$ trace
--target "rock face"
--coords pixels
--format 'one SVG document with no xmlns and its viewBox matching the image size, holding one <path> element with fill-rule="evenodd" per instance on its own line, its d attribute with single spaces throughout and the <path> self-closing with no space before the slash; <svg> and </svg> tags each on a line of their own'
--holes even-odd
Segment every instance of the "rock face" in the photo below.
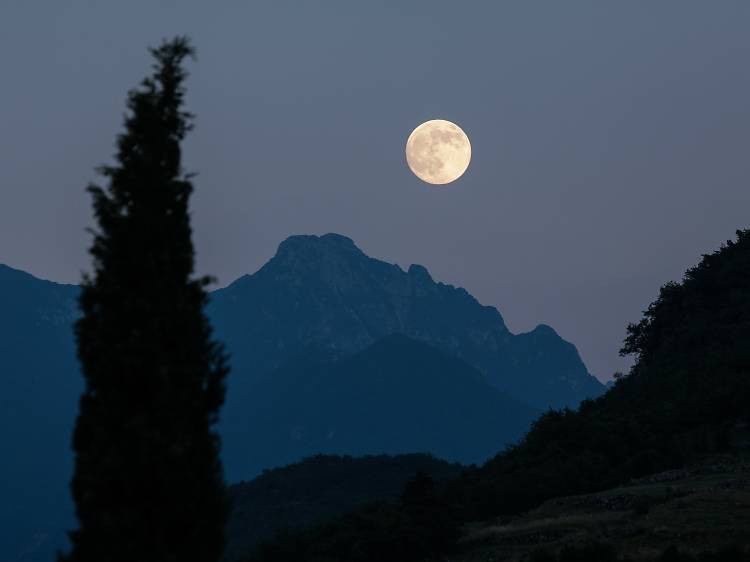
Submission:
<svg viewBox="0 0 750 562">
<path fill-rule="evenodd" d="M 493 386 L 538 409 L 578 405 L 581 400 L 601 394 L 605 388 L 586 369 L 573 345 L 561 339 L 550 327 L 541 325 L 530 333 L 514 335 L 507 328 L 500 313 L 493 307 L 482 305 L 463 289 L 434 281 L 424 267 L 414 264 L 406 271 L 395 265 L 368 257 L 348 238 L 334 233 L 321 236 L 292 236 L 282 243 L 274 257 L 255 274 L 244 276 L 226 288 L 213 292 L 210 313 L 220 339 L 224 340 L 232 354 L 235 371 L 229 385 L 239 398 L 249 389 L 252 382 L 260 380 L 295 355 L 311 347 L 342 356 L 356 352 L 389 334 L 398 333 L 429 344 L 450 355 L 461 359 L 484 374 Z"/>
</svg>

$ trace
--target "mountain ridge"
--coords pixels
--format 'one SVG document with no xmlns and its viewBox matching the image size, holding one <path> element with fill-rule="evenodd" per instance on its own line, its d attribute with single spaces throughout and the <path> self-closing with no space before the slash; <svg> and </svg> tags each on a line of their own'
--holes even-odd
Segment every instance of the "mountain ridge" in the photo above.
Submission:
<svg viewBox="0 0 750 562">
<path fill-rule="evenodd" d="M 311 346 L 342 354 L 354 353 L 389 333 L 400 333 L 432 345 L 465 361 L 482 372 L 497 387 L 538 409 L 576 406 L 582 399 L 595 397 L 603 392 L 605 386 L 589 373 L 574 346 L 564 340 L 549 326 L 541 324 L 529 332 L 514 334 L 509 331 L 500 312 L 494 307 L 482 304 L 463 288 L 435 281 L 424 266 L 413 264 L 406 269 L 365 255 L 349 237 L 330 233 L 321 236 L 309 235 L 291 236 L 281 243 L 275 255 L 254 274 L 244 275 L 228 286 L 213 292 L 209 309 L 219 334 L 244 370 L 262 375 L 280 366 L 282 359 Z M 256 342 L 257 351 L 245 348 L 246 341 Z M 536 348 L 541 342 L 549 348 Z"/>
<path fill-rule="evenodd" d="M 252 275 L 243 276 L 227 287 L 211 292 L 208 312 L 218 339 L 225 341 L 232 355 L 227 400 L 219 428 L 224 438 L 229 430 L 225 422 L 234 415 L 247 420 L 247 404 L 255 404 L 259 381 L 272 379 L 274 371 L 304 351 L 321 350 L 324 356 L 337 362 L 396 332 L 436 349 L 427 354 L 435 359 L 444 353 L 464 365 L 460 372 L 482 373 L 481 360 L 494 355 L 506 339 L 517 338 L 527 349 L 536 349 L 535 339 L 547 337 L 558 346 L 567 343 L 541 328 L 534 336 L 511 335 L 496 308 L 482 305 L 465 290 L 434 281 L 426 268 L 415 264 L 404 271 L 401 267 L 368 257 L 347 236 L 293 236 L 281 243 L 277 255 Z M 7 500 L 0 508 L 0 520 L 7 521 L 0 542 L 1 552 L 19 552 L 29 544 L 37 545 L 28 560 L 47 560 L 66 540 L 63 530 L 72 528 L 72 508 L 67 487 L 72 467 L 71 434 L 83 381 L 78 369 L 73 331 L 79 286 L 48 281 L 6 265 L 0 265 L 0 356 L 4 390 L 0 395 L 0 439 L 13 453 L 0 467 L 0 496 Z M 287 448 L 281 456 L 268 455 L 245 464 L 225 464 L 232 479 L 248 479 L 266 468 L 297 460 L 315 450 Z M 498 449 L 520 434 L 529 417 L 523 413 L 517 421 L 493 429 Z M 233 442 L 225 438 L 225 459 L 249 446 L 241 437 Z M 482 446 L 467 452 L 478 460 L 493 441 L 493 433 L 486 432 Z M 568 370 L 589 376 L 579 357 L 568 358 Z M 504 392 L 516 400 L 506 389 L 487 387 L 492 395 Z M 554 393 L 561 383 L 551 382 L 547 391 Z M 255 370 L 266 361 L 264 377 Z M 413 436 L 409 446 L 424 450 L 430 447 L 417 447 Z M 575 392 L 562 402 L 577 401 Z M 15 430 L 21 425 L 28 428 L 22 433 Z M 513 406 L 518 413 L 530 411 Z M 246 329 L 248 318 L 254 331 Z M 375 453 L 364 448 L 357 453 Z"/>
</svg>

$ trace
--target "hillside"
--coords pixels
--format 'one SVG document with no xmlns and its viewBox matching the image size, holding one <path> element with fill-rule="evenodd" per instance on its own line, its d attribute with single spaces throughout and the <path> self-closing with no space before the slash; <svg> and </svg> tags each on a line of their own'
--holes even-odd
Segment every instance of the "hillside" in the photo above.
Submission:
<svg viewBox="0 0 750 562">
<path fill-rule="evenodd" d="M 583 403 L 578 411 L 551 412 L 538 419 L 525 441 L 480 468 L 472 492 L 484 498 L 473 506 L 475 518 L 527 509 L 550 497 L 606 488 L 645 474 L 676 467 L 729 447 L 734 434 L 750 419 L 750 272 L 750 231 L 739 231 L 736 241 L 729 241 L 717 252 L 704 256 L 700 263 L 686 272 L 683 282 L 664 286 L 639 323 L 630 325 L 623 352 L 637 355 L 637 361 L 629 375 L 621 379 L 605 396 Z"/>
<path fill-rule="evenodd" d="M 583 402 L 579 410 L 550 411 L 537 420 L 525 438 L 488 462 L 435 490 L 423 504 L 442 508 L 416 512 L 407 504 L 375 510 L 369 506 L 326 524 L 276 541 L 258 553 L 256 560 L 274 562 L 292 553 L 299 562 L 316 560 L 366 562 L 387 559 L 406 562 L 439 559 L 462 552 L 471 542 L 471 534 L 462 536 L 470 542 L 440 541 L 452 527 L 459 537 L 471 522 L 490 521 L 476 526 L 493 536 L 493 520 L 517 521 L 519 516 L 556 498 L 601 492 L 658 472 L 684 468 L 721 453 L 747 450 L 750 408 L 750 231 L 738 231 L 737 237 L 687 271 L 681 283 L 668 283 L 648 308 L 641 322 L 629 326 L 623 353 L 634 353 L 638 358 L 631 372 L 602 397 Z M 705 547 L 726 546 L 750 536 L 747 519 L 731 519 L 736 507 L 746 506 L 745 476 L 738 476 L 731 485 L 740 488 L 727 502 L 711 509 L 699 495 L 688 504 L 696 509 L 690 516 L 702 522 L 704 536 L 725 517 L 731 532 L 715 536 Z M 656 547 L 666 549 L 676 543 L 683 524 L 686 534 L 693 528 L 685 521 L 667 533 L 655 532 Z M 508 549 L 499 545 L 479 558 L 502 560 Z M 598 525 L 592 514 L 577 522 L 594 534 L 590 525 Z"/>
<path fill-rule="evenodd" d="M 397 501 L 405 484 L 419 472 L 427 474 L 439 482 L 459 476 L 463 466 L 451 464 L 427 455 L 410 454 L 395 456 L 365 456 L 360 458 L 317 455 L 285 467 L 266 471 L 252 481 L 235 484 L 228 489 L 233 507 L 227 531 L 228 539 L 226 558 L 233 560 L 252 551 L 260 541 L 271 539 L 279 530 L 299 528 L 346 512 L 362 504 L 377 501 Z"/>
<path fill-rule="evenodd" d="M 710 458 L 686 468 L 659 473 L 629 482 L 625 485 L 591 494 L 555 498 L 526 513 L 468 525 L 459 543 L 458 552 L 452 559 L 456 562 L 485 562 L 489 560 L 513 562 L 533 561 L 552 562 L 562 555 L 565 560 L 604 562 L 627 559 L 633 562 L 659 560 L 672 545 L 684 555 L 698 558 L 704 554 L 724 551 L 715 561 L 729 562 L 740 559 L 731 556 L 731 546 L 746 543 L 750 525 L 750 464 L 747 459 L 727 456 Z M 681 558 L 671 558 L 676 562 L 681 562 Z"/>
</svg>

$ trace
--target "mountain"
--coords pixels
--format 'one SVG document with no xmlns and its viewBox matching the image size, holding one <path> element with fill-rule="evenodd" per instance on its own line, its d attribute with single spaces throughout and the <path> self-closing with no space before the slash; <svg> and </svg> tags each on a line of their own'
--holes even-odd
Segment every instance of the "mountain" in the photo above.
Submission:
<svg viewBox="0 0 750 562">
<path fill-rule="evenodd" d="M 602 391 L 600 384 L 588 374 L 573 346 L 542 325 L 529 334 L 511 335 L 496 309 L 482 306 L 464 290 L 434 282 L 424 268 L 414 265 L 407 270 L 365 256 L 347 237 L 328 235 L 291 237 L 281 244 L 275 257 L 254 274 L 212 294 L 208 312 L 219 338 L 226 341 L 232 356 L 227 399 L 220 426 L 226 474 L 231 480 L 248 479 L 265 469 L 321 452 L 356 454 L 425 451 L 465 462 L 478 462 L 523 434 L 536 408 L 573 403 Z M 42 280 L 0 264 L 0 440 L 4 452 L 0 470 L 0 550 L 22 560 L 47 560 L 65 540 L 63 530 L 73 527 L 68 486 L 72 468 L 71 435 L 83 382 L 76 363 L 73 329 L 79 288 Z M 368 428 L 363 412 L 380 422 Z M 411 339 L 388 338 L 398 333 Z"/>
<path fill-rule="evenodd" d="M 251 560 L 270 562 L 287 559 L 291 548 L 297 561 L 366 562 L 385 559 L 408 562 L 423 559 L 482 560 L 748 560 L 750 520 L 746 515 L 750 499 L 748 484 L 750 439 L 750 231 L 746 229 L 686 272 L 681 282 L 664 285 L 640 322 L 629 325 L 623 353 L 636 355 L 635 366 L 603 396 L 583 402 L 578 410 L 549 411 L 540 417 L 520 442 L 442 486 L 433 502 L 452 507 L 453 526 L 460 538 L 436 551 L 427 542 L 413 541 L 415 524 L 426 537 L 437 537 L 446 530 L 443 518 L 415 517 L 405 504 L 375 511 L 365 507 L 315 527 L 279 538 Z M 676 553 L 675 548 L 712 551 L 696 557 Z M 591 551 L 583 541 L 591 539 L 604 542 Z M 402 555 L 404 542 L 412 544 L 408 556 Z M 541 544 L 549 551 L 529 552 Z M 727 547 L 740 547 L 730 557 Z"/>
<path fill-rule="evenodd" d="M 71 328 L 76 312 L 75 299 L 79 288 L 41 280 L 25 273 L 0 264 L 0 423 L 0 441 L 3 459 L 0 468 L 0 558 L 15 560 L 17 555 L 6 558 L 7 553 L 27 553 L 17 560 L 31 559 L 35 553 L 44 552 L 51 556 L 53 545 L 61 545 L 65 540 L 64 530 L 70 525 L 71 504 L 66 480 L 72 471 L 71 438 L 78 398 L 83 386 L 76 364 L 74 343 Z"/>
<path fill-rule="evenodd" d="M 244 411 L 228 410 L 223 421 L 224 456 L 228 472 L 243 467 L 245 475 L 257 472 L 257 467 L 276 466 L 296 461 L 302 456 L 320 453 L 360 455 L 386 453 L 426 452 L 448 460 L 469 463 L 481 462 L 521 437 L 537 414 L 535 410 L 514 400 L 490 385 L 475 368 L 428 345 L 394 333 L 352 355 L 339 360 L 324 359 L 318 351 L 299 357 L 255 386 L 255 395 L 247 398 Z"/>
<path fill-rule="evenodd" d="M 244 276 L 225 288 L 213 292 L 209 311 L 219 338 L 226 342 L 232 356 L 234 374 L 230 382 L 231 400 L 242 402 L 253 391 L 252 383 L 265 377 L 290 358 L 311 348 L 320 349 L 337 356 L 347 355 L 361 350 L 389 334 L 398 333 L 429 344 L 476 367 L 496 387 L 540 410 L 566 406 L 575 407 L 582 399 L 596 397 L 604 391 L 603 385 L 587 371 L 574 346 L 563 340 L 549 326 L 541 325 L 530 333 L 514 335 L 508 329 L 496 308 L 482 305 L 465 290 L 434 281 L 424 267 L 412 264 L 406 272 L 397 266 L 367 256 L 348 238 L 333 233 L 321 236 L 291 236 L 280 245 L 274 257 L 254 274 Z"/>
<path fill-rule="evenodd" d="M 235 484 L 228 489 L 233 508 L 227 531 L 228 542 L 225 555 L 229 560 L 240 559 L 251 552 L 262 541 L 271 539 L 278 531 L 302 527 L 346 512 L 365 503 L 380 501 L 397 501 L 406 483 L 418 473 L 424 473 L 439 482 L 458 477 L 464 467 L 421 454 L 409 454 L 394 456 L 379 455 L 359 457 L 317 455 L 285 467 L 265 471 L 252 481 Z"/>
</svg>

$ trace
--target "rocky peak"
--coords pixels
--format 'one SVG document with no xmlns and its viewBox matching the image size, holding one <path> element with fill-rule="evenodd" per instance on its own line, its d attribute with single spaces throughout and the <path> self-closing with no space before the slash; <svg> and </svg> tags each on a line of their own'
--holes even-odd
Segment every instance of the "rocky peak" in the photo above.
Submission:
<svg viewBox="0 0 750 562">
<path fill-rule="evenodd" d="M 558 338 L 559 336 L 557 332 L 550 326 L 546 324 L 539 324 L 529 333 L 541 337 L 547 337 Z"/>
<path fill-rule="evenodd" d="M 408 269 L 408 274 L 411 278 L 415 280 L 424 282 L 433 283 L 433 279 L 428 271 L 424 266 L 416 264 L 412 264 Z"/>
<path fill-rule="evenodd" d="M 269 276 L 276 279 L 296 279 L 300 281 L 314 278 L 325 279 L 327 283 L 334 283 L 351 277 L 357 270 L 362 269 L 357 265 L 370 260 L 354 243 L 350 238 L 338 234 L 331 233 L 320 236 L 314 235 L 295 235 L 288 238 L 280 244 L 275 255 L 258 273 L 262 276 Z"/>
<path fill-rule="evenodd" d="M 351 239 L 345 236 L 333 233 L 329 233 L 321 236 L 313 235 L 294 235 L 289 237 L 279 245 L 274 259 L 285 260 L 301 257 L 311 259 L 322 255 L 348 257 L 365 257 L 364 253 L 357 247 Z"/>
<path fill-rule="evenodd" d="M 574 346 L 561 338 L 548 326 L 542 324 L 529 333 L 514 335 L 507 328 L 499 311 L 493 307 L 482 305 L 464 289 L 434 281 L 425 267 L 412 264 L 406 271 L 399 266 L 367 256 L 348 238 L 335 233 L 322 236 L 293 236 L 282 242 L 276 254 L 261 270 L 212 295 L 212 309 L 218 335 L 227 343 L 237 365 L 246 364 L 259 378 L 271 372 L 291 357 L 308 349 L 321 349 L 340 357 L 360 351 L 386 335 L 397 333 L 430 345 L 473 366 L 500 389 L 529 404 L 543 408 L 576 405 L 582 398 L 598 395 L 602 387 L 587 371 Z"/>
</svg>

